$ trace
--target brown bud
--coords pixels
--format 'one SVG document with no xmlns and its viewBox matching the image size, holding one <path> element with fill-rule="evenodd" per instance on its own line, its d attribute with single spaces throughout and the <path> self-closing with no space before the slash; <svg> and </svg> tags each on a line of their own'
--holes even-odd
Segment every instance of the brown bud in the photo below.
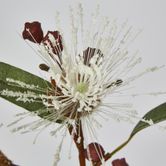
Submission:
<svg viewBox="0 0 166 166">
<path fill-rule="evenodd" d="M 112 166 L 129 166 L 126 161 L 125 158 L 121 158 L 123 159 L 117 159 L 112 162 Z"/>
<path fill-rule="evenodd" d="M 36 43 L 40 43 L 42 41 L 43 37 L 43 32 L 41 27 L 41 23 L 36 21 L 35 21 L 31 23 L 30 22 L 26 22 L 24 26 L 24 29 L 22 33 L 23 38 L 26 39 L 30 40 L 32 42 Z"/>
<path fill-rule="evenodd" d="M 47 46 L 49 50 L 51 47 L 51 50 L 50 51 L 57 55 L 58 55 L 62 52 L 63 48 L 62 42 L 62 38 L 59 32 L 60 31 L 48 31 L 42 42 L 43 42 L 43 44 Z"/>
<path fill-rule="evenodd" d="M 87 148 L 86 150 L 85 148 L 85 156 L 88 160 L 92 160 L 93 162 L 97 162 L 101 160 L 103 157 L 105 153 L 104 149 L 103 148 L 100 144 L 93 142 L 95 143 L 90 143 Z"/>
<path fill-rule="evenodd" d="M 44 71 L 49 71 L 50 67 L 45 64 L 41 64 L 40 63 L 39 68 Z"/>
</svg>

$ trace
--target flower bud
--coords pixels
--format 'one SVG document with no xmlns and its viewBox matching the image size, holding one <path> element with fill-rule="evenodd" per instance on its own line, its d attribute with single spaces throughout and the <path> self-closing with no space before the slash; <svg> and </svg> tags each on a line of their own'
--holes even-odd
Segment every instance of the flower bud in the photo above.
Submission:
<svg viewBox="0 0 166 166">
<path fill-rule="evenodd" d="M 89 160 L 94 161 L 92 162 L 97 162 L 101 160 L 103 157 L 105 153 L 104 149 L 103 148 L 100 144 L 93 142 L 95 143 L 90 143 L 87 148 L 86 150 L 85 148 L 85 157 Z"/>
<path fill-rule="evenodd" d="M 45 64 L 41 64 L 40 63 L 39 68 L 44 71 L 49 71 L 50 67 Z"/>
<path fill-rule="evenodd" d="M 123 159 L 117 159 L 112 162 L 112 166 L 129 166 L 126 162 L 125 158 L 121 158 Z"/>
<path fill-rule="evenodd" d="M 23 38 L 26 39 L 30 40 L 32 42 L 37 43 L 41 43 L 41 42 L 43 38 L 43 32 L 41 26 L 42 25 L 38 22 L 36 21 L 31 23 L 27 22 L 25 24 L 24 29 L 22 33 Z"/>
<path fill-rule="evenodd" d="M 42 42 L 43 42 L 44 46 L 45 44 L 49 50 L 55 54 L 58 55 L 62 52 L 63 48 L 62 42 L 62 38 L 59 32 L 60 31 L 48 31 Z"/>
</svg>

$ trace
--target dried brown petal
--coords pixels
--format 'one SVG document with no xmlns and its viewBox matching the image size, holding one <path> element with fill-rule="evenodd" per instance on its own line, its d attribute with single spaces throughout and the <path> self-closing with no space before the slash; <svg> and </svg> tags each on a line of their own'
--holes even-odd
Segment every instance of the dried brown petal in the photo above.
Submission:
<svg viewBox="0 0 166 166">
<path fill-rule="evenodd" d="M 112 166 L 129 166 L 126 161 L 125 158 L 121 158 L 123 159 L 117 159 L 112 162 Z"/>
<path fill-rule="evenodd" d="M 83 51 L 83 55 L 84 63 L 85 65 L 90 66 L 90 61 L 92 57 L 96 54 L 98 55 L 98 57 L 96 62 L 97 64 L 99 60 L 102 56 L 103 58 L 103 54 L 100 49 L 88 47 L 87 49 Z"/>
<path fill-rule="evenodd" d="M 41 23 L 36 21 L 35 21 L 31 23 L 30 22 L 26 22 L 24 28 L 23 32 L 22 33 L 23 38 L 26 39 L 30 40 L 32 42 L 37 43 L 41 43 L 41 42 L 43 39 L 43 32 L 41 27 Z"/>
<path fill-rule="evenodd" d="M 90 143 L 87 148 L 86 150 L 85 148 L 85 157 L 89 160 L 93 160 L 91 161 L 96 162 L 100 161 L 103 156 L 104 156 L 105 152 L 103 148 L 100 144 L 93 142 L 95 143 Z"/>
<path fill-rule="evenodd" d="M 60 35 L 59 31 L 48 31 L 42 42 L 43 42 L 43 44 L 47 46 L 48 49 L 52 49 L 50 51 L 57 55 L 61 54 L 62 50 L 63 50 L 62 39 L 61 35 Z"/>
</svg>

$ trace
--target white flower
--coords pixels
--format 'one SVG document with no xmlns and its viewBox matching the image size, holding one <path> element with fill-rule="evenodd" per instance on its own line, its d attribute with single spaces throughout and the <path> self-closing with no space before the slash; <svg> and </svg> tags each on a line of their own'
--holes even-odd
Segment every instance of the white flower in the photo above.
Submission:
<svg viewBox="0 0 166 166">
<path fill-rule="evenodd" d="M 118 120 L 122 120 L 131 122 L 135 119 L 139 119 L 139 118 L 135 110 L 130 103 L 120 103 L 118 98 L 114 99 L 114 96 L 120 95 L 124 95 L 126 89 L 130 88 L 130 84 L 138 78 L 147 73 L 156 71 L 162 67 L 154 67 L 148 68 L 135 75 L 131 76 L 130 73 L 137 64 L 141 63 L 141 58 L 135 53 L 129 51 L 128 47 L 134 40 L 140 31 L 136 32 L 125 22 L 120 26 L 117 25 L 116 20 L 111 22 L 105 17 L 100 16 L 98 10 L 93 14 L 89 20 L 89 24 L 84 20 L 83 9 L 80 3 L 77 8 L 70 10 L 70 31 L 62 27 L 53 32 L 49 31 L 45 37 L 38 43 L 40 55 L 46 63 L 42 68 L 42 64 L 40 67 L 44 70 L 46 69 L 51 81 L 52 88 L 48 88 L 48 93 L 44 95 L 39 95 L 35 96 L 33 93 L 21 94 L 21 92 L 16 93 L 6 90 L 0 93 L 13 97 L 18 97 L 17 100 L 34 103 L 37 100 L 42 99 L 42 102 L 45 106 L 45 108 L 35 111 L 37 115 L 41 113 L 46 113 L 43 119 L 36 120 L 31 123 L 26 124 L 15 129 L 14 131 L 20 130 L 28 128 L 30 132 L 37 129 L 41 131 L 53 123 L 59 121 L 61 122 L 57 128 L 50 133 L 54 136 L 60 129 L 72 126 L 73 129 L 71 133 L 73 138 L 76 132 L 78 136 L 77 144 L 81 142 L 80 134 L 77 130 L 78 121 L 82 121 L 83 133 L 87 133 L 87 129 L 91 138 L 96 139 L 95 131 L 95 127 L 101 127 L 100 121 L 98 121 L 98 116 L 106 119 L 110 118 Z M 28 85 L 22 82 L 8 78 L 7 80 L 10 84 L 14 84 L 23 87 L 27 87 L 31 89 L 35 89 L 39 88 L 33 85 Z M 27 30 L 30 34 L 24 33 L 34 41 L 37 35 L 33 36 L 30 29 Z M 154 124 L 151 120 L 140 119 L 148 124 Z M 55 166 L 59 159 L 59 152 L 61 149 L 61 143 L 59 149 Z M 16 122 L 12 122 L 12 125 L 19 121 L 17 119 Z M 88 138 L 85 142 L 86 145 Z M 137 94 L 132 95 L 136 96 Z"/>
<path fill-rule="evenodd" d="M 65 119 L 65 123 L 80 119 L 83 120 L 90 117 L 105 112 L 106 117 L 108 114 L 118 120 L 131 121 L 131 118 L 137 118 L 135 110 L 127 103 L 115 103 L 109 100 L 109 104 L 106 100 L 115 95 L 125 93 L 124 89 L 128 86 L 136 79 L 149 72 L 153 72 L 159 69 L 161 67 L 155 67 L 149 68 L 134 76 L 129 76 L 128 73 L 137 65 L 141 62 L 141 58 L 129 51 L 128 46 L 135 38 L 139 32 L 134 33 L 133 29 L 125 23 L 118 27 L 115 21 L 111 22 L 105 17 L 100 16 L 98 11 L 92 14 L 89 25 L 86 22 L 84 25 L 84 18 L 82 5 L 80 3 L 77 8 L 70 10 L 70 30 L 65 37 L 65 30 L 62 26 L 59 30 L 61 32 L 55 31 L 59 35 L 55 35 L 50 33 L 44 38 L 44 42 L 41 42 L 39 51 L 49 67 L 49 73 L 54 85 L 53 86 L 54 88 L 50 90 L 50 94 L 48 97 L 50 109 L 54 110 L 47 119 L 49 120 L 54 118 L 55 121 L 59 119 Z M 62 41 L 62 45 L 60 48 L 61 43 Z"/>
<path fill-rule="evenodd" d="M 83 128 L 90 123 L 98 127 L 102 127 L 96 117 L 98 116 L 106 119 L 109 117 L 118 120 L 123 120 L 131 122 L 135 119 L 139 119 L 135 110 L 130 103 L 121 103 L 113 99 L 114 95 L 124 95 L 128 86 L 130 89 L 130 84 L 138 78 L 149 72 L 153 72 L 159 69 L 160 67 L 154 67 L 148 68 L 134 76 L 130 76 L 129 74 L 133 68 L 141 62 L 141 58 L 135 53 L 129 51 L 128 47 L 134 40 L 140 31 L 135 32 L 132 27 L 128 25 L 127 21 L 120 26 L 119 27 L 115 20 L 111 22 L 108 18 L 100 15 L 98 9 L 90 16 L 89 22 L 85 20 L 82 5 L 80 4 L 75 8 L 70 8 L 70 30 L 66 31 L 66 26 L 60 26 L 57 22 L 58 31 L 49 31 L 41 41 L 42 42 L 36 42 L 38 44 L 39 52 L 46 64 L 40 66 L 42 70 L 48 71 L 48 74 L 51 79 L 52 88 L 49 88 L 47 95 L 22 94 L 19 92 L 17 93 L 5 90 L 2 93 L 12 97 L 19 97 L 16 99 L 25 102 L 35 102 L 41 98 L 45 108 L 36 111 L 37 115 L 45 112 L 49 113 L 44 116 L 44 120 L 39 120 L 39 123 L 36 121 L 32 123 L 33 129 L 39 127 L 51 124 L 51 122 L 56 122 L 60 120 L 62 123 L 60 129 L 69 124 L 73 125 L 77 120 L 81 120 L 83 124 Z M 37 27 L 38 22 L 29 23 L 25 24 L 24 34 L 28 40 L 32 39 L 35 43 L 35 39 L 33 35 L 42 37 L 40 32 L 42 32 L 41 26 Z M 28 85 L 20 81 L 7 78 L 7 81 L 11 84 L 32 89 L 38 89 L 39 87 L 32 85 Z M 29 27 L 28 32 L 26 26 L 28 24 Z M 139 94 L 133 94 L 134 97 Z"/>
</svg>

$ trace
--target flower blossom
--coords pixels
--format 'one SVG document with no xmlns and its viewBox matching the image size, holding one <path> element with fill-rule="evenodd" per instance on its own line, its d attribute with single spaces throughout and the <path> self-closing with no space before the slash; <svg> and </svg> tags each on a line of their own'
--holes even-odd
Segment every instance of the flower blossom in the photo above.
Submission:
<svg viewBox="0 0 166 166">
<path fill-rule="evenodd" d="M 65 28 L 55 29 L 55 31 L 48 31 L 44 37 L 40 22 L 25 23 L 25 27 L 22 34 L 23 38 L 37 44 L 38 50 L 45 63 L 38 66 L 49 75 L 51 86 L 48 86 L 48 89 L 41 89 L 46 92 L 45 95 L 39 95 L 33 98 L 34 101 L 40 98 L 45 107 L 40 110 L 36 110 L 37 114 L 43 113 L 43 121 L 35 122 L 31 124 L 35 129 L 43 127 L 44 128 L 52 124 L 51 122 L 61 122 L 58 127 L 50 133 L 54 135 L 61 129 L 72 125 L 71 135 L 77 134 L 78 138 L 77 142 L 80 143 L 80 134 L 79 129 L 77 130 L 78 121 L 80 121 L 83 128 L 83 133 L 89 133 L 84 143 L 88 146 L 88 137 L 95 139 L 96 137 L 95 127 L 102 127 L 97 117 L 105 119 L 109 117 L 118 120 L 116 121 L 122 120 L 132 122 L 134 118 L 138 118 L 136 112 L 129 103 L 122 103 L 113 97 L 116 96 L 124 95 L 127 88 L 130 88 L 130 84 L 140 77 L 147 73 L 157 71 L 161 67 L 154 67 L 146 69 L 135 75 L 131 76 L 129 73 L 141 62 L 141 58 L 136 54 L 131 53 L 127 46 L 134 40 L 138 33 L 134 33 L 133 29 L 126 22 L 122 24 L 122 26 L 118 27 L 115 21 L 111 22 L 105 17 L 101 17 L 98 12 L 94 13 L 88 25 L 84 24 L 83 14 L 83 10 L 80 4 L 77 9 L 70 11 L 70 33 L 69 31 L 65 37 Z M 104 154 L 104 149 L 97 143 L 93 143 L 89 145 L 90 147 L 90 157 L 95 161 L 99 161 L 99 153 L 101 161 Z M 127 166 L 124 160 L 118 160 L 113 162 L 113 165 L 118 166 Z M 19 128 L 21 129 L 31 126 L 29 124 Z M 97 146 L 97 154 L 95 151 L 93 146 Z M 27 102 L 25 94 L 20 100 L 23 98 Z M 86 155 L 88 159 L 88 151 Z"/>
</svg>

